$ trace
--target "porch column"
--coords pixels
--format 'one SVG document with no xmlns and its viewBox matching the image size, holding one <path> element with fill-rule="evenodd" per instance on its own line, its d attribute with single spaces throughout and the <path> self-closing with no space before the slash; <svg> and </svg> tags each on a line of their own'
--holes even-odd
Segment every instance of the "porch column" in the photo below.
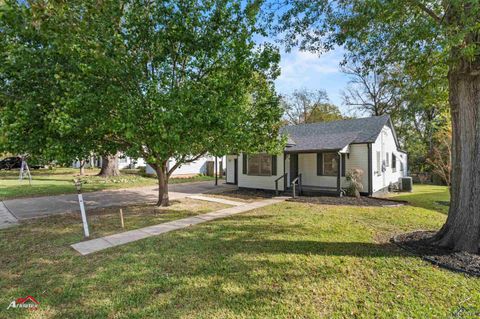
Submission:
<svg viewBox="0 0 480 319">
<path fill-rule="evenodd" d="M 337 153 L 338 159 L 337 164 L 338 162 L 337 173 L 337 190 L 340 194 L 341 186 L 341 176 L 342 158 L 340 152 Z"/>
</svg>

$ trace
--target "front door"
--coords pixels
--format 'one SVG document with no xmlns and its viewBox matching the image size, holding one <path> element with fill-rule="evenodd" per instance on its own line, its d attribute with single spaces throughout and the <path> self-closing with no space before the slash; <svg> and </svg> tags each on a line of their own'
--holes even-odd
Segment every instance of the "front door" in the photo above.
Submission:
<svg viewBox="0 0 480 319">
<path fill-rule="evenodd" d="M 238 185 L 238 159 L 234 159 L 234 184 L 237 185 Z"/>
<path fill-rule="evenodd" d="M 296 178 L 298 177 L 298 154 L 290 154 L 290 183 Z"/>
</svg>

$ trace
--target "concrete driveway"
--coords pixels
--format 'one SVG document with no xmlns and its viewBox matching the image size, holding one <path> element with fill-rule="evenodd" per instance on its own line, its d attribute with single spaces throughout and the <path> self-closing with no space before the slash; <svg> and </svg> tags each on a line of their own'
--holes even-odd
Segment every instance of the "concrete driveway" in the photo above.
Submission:
<svg viewBox="0 0 480 319">
<path fill-rule="evenodd" d="M 34 218 L 48 215 L 80 211 L 76 194 L 63 195 L 5 200 L 3 203 L 14 216 L 19 220 Z M 123 206 L 135 204 L 153 204 L 157 201 L 158 195 L 158 187 L 154 186 L 145 187 L 84 193 L 83 195 L 85 204 L 87 209 L 116 206 Z M 215 186 L 213 181 L 208 181 L 204 182 L 200 182 L 173 184 L 169 184 L 169 195 L 170 199 L 178 199 L 197 194 L 208 193 L 218 193 L 229 189 L 236 188 L 236 186 L 221 184 Z"/>
</svg>

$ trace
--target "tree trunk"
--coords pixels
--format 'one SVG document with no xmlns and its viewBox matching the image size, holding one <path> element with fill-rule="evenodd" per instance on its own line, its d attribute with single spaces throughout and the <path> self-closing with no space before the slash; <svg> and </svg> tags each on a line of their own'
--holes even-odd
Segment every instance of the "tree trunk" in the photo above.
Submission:
<svg viewBox="0 0 480 319">
<path fill-rule="evenodd" d="M 155 169 L 157 175 L 158 183 L 158 200 L 156 206 L 169 206 L 168 180 L 169 179 L 167 169 L 167 161 L 163 161 L 160 165 L 154 164 L 150 164 L 151 167 Z"/>
<path fill-rule="evenodd" d="M 102 156 L 102 166 L 98 176 L 105 177 L 117 176 L 121 174 L 120 173 L 118 166 L 118 154 L 114 155 L 104 156 Z"/>
<path fill-rule="evenodd" d="M 465 61 L 450 69 L 448 77 L 449 83 L 449 93 L 452 121 L 452 154 L 451 201 L 447 221 L 438 233 L 433 237 L 433 243 L 457 251 L 465 251 L 473 253 L 479 253 L 480 235 L 480 57 L 475 62 Z"/>
<path fill-rule="evenodd" d="M 80 171 L 79 174 L 80 176 L 84 176 L 85 174 L 85 165 L 86 161 L 84 160 L 80 160 L 79 163 L 79 167 Z"/>
</svg>

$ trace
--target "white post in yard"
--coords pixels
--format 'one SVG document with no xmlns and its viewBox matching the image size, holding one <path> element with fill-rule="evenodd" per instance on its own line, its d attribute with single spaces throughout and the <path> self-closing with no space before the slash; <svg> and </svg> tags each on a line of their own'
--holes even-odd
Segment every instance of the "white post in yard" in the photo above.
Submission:
<svg viewBox="0 0 480 319">
<path fill-rule="evenodd" d="M 27 176 L 28 174 L 29 180 L 29 185 L 31 185 L 32 178 L 31 175 L 28 165 L 25 159 L 26 158 L 22 156 L 21 159 L 21 164 L 19 180 L 22 181 L 26 173 Z"/>
<path fill-rule="evenodd" d="M 124 228 L 124 223 L 123 210 L 124 209 L 120 208 L 120 213 L 121 227 Z"/>
<path fill-rule="evenodd" d="M 86 216 L 86 213 L 84 205 L 83 197 L 81 193 L 81 190 L 82 184 L 80 180 L 75 180 L 75 185 L 77 189 L 78 195 L 78 199 L 80 207 L 82 220 L 84 232 L 84 236 L 87 238 L 89 237 L 89 233 L 88 224 Z"/>
</svg>

